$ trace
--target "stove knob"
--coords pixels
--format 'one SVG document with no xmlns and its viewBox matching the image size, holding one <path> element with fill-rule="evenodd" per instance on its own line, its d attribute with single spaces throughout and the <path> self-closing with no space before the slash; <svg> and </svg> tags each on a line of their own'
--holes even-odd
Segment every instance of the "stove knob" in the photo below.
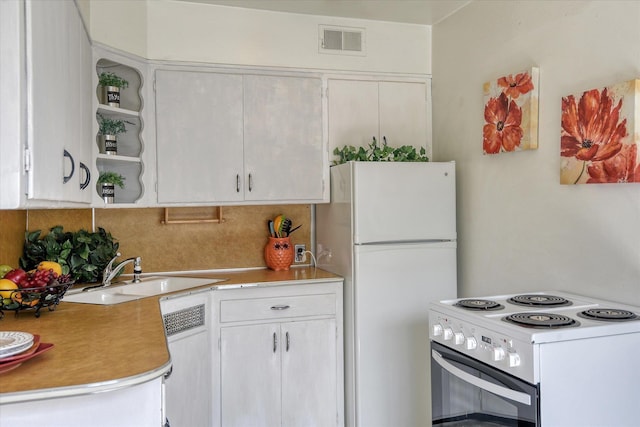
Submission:
<svg viewBox="0 0 640 427">
<path fill-rule="evenodd" d="M 465 338 L 463 333 L 461 332 L 457 332 L 455 333 L 454 334 L 454 343 L 455 345 L 459 345 L 463 344 Z"/>
<path fill-rule="evenodd" d="M 492 351 L 492 355 L 493 361 L 500 361 L 504 359 L 505 357 L 505 350 L 501 347 L 494 347 Z"/>
<path fill-rule="evenodd" d="M 438 323 L 438 324 L 433 325 L 433 335 L 437 337 L 443 334 L 443 329 L 442 325 Z"/>
<path fill-rule="evenodd" d="M 509 352 L 508 355 L 508 363 L 509 367 L 515 367 L 519 366 L 521 362 L 520 357 L 516 352 Z"/>
<path fill-rule="evenodd" d="M 477 345 L 477 341 L 476 341 L 475 337 L 467 337 L 465 341 L 465 348 L 468 350 L 472 350 L 476 349 Z"/>
<path fill-rule="evenodd" d="M 451 340 L 453 337 L 453 332 L 452 328 L 448 327 L 445 327 L 443 331 L 443 336 L 445 341 Z"/>
</svg>

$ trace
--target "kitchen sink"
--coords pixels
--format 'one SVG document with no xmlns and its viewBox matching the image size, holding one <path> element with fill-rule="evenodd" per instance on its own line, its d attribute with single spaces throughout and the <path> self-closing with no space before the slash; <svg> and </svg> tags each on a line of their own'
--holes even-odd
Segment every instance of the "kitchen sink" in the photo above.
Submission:
<svg viewBox="0 0 640 427">
<path fill-rule="evenodd" d="M 104 288 L 99 288 L 86 292 L 78 291 L 64 296 L 63 301 L 70 302 L 104 305 L 109 305 L 136 300 L 142 298 L 186 290 L 205 285 L 211 285 L 227 279 L 196 278 L 188 277 L 162 276 L 151 276 L 143 278 L 139 283 L 132 283 L 131 281 L 115 283 L 108 287 Z"/>
</svg>

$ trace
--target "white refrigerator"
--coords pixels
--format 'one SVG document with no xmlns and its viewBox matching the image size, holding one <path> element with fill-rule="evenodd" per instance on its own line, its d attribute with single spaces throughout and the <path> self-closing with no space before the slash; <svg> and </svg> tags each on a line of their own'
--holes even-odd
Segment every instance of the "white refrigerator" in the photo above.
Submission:
<svg viewBox="0 0 640 427">
<path fill-rule="evenodd" d="M 344 277 L 345 391 L 345 420 L 347 426 L 370 427 L 422 427 L 431 425 L 430 369 L 428 307 L 430 302 L 457 297 L 455 163 L 348 162 L 331 168 L 331 203 L 316 205 L 316 258 L 319 267 Z"/>
</svg>

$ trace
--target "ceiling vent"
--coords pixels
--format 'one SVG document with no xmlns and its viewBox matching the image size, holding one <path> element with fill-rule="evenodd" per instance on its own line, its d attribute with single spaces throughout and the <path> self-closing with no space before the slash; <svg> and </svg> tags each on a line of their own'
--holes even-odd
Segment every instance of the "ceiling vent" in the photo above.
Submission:
<svg viewBox="0 0 640 427">
<path fill-rule="evenodd" d="M 327 26 L 320 25 L 319 28 L 319 52 L 322 53 L 356 55 L 365 55 L 365 33 L 363 28 L 354 28 Z"/>
</svg>

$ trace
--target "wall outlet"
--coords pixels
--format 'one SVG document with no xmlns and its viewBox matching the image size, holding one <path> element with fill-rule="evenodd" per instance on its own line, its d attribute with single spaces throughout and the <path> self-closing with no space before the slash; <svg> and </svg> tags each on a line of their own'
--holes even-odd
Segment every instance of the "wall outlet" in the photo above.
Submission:
<svg viewBox="0 0 640 427">
<path fill-rule="evenodd" d="M 305 262 L 306 260 L 306 246 L 303 244 L 297 244 L 294 246 L 295 252 L 295 262 L 298 263 Z"/>
</svg>

